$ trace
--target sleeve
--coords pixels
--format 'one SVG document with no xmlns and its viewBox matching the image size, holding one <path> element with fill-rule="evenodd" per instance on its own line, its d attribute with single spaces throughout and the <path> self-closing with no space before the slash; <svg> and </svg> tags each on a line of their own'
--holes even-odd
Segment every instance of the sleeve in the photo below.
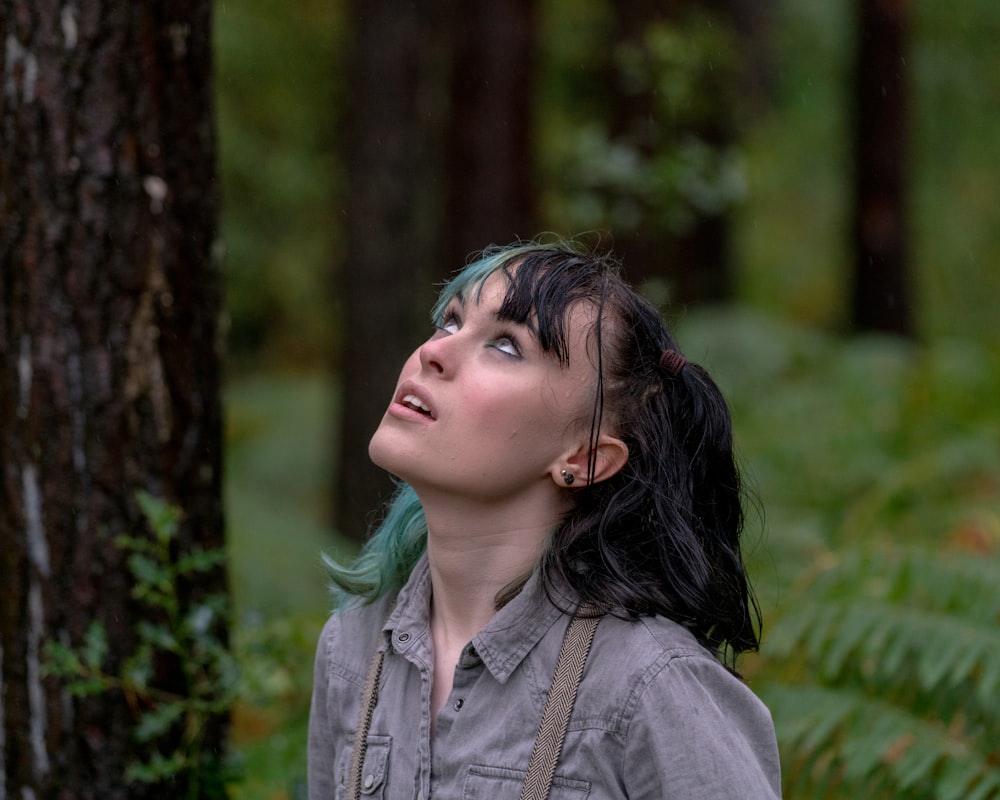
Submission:
<svg viewBox="0 0 1000 800">
<path fill-rule="evenodd" d="M 318 642 L 315 660 L 313 689 L 308 729 L 307 775 L 308 787 L 308 800 L 331 800 L 335 795 L 335 751 L 329 715 L 328 699 L 330 680 L 328 665 L 330 641 L 334 638 L 338 620 L 334 614 L 327 622 Z"/>
<path fill-rule="evenodd" d="M 674 800 L 727 800 L 736 796 L 745 800 L 772 800 L 781 796 L 779 759 L 773 723 L 768 709 L 741 681 L 708 656 L 692 655 L 670 658 L 651 671 L 641 690 L 633 697 L 634 707 L 626 735 L 623 772 L 627 796 L 633 800 L 670 797 Z"/>
</svg>

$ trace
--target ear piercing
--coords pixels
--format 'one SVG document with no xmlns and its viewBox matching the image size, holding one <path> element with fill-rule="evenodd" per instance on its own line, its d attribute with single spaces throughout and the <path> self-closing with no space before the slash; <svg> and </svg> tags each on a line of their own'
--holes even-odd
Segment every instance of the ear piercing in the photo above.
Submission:
<svg viewBox="0 0 1000 800">
<path fill-rule="evenodd" d="M 561 470 L 561 474 L 566 485 L 568 486 L 574 484 L 575 476 L 566 469 Z"/>
</svg>

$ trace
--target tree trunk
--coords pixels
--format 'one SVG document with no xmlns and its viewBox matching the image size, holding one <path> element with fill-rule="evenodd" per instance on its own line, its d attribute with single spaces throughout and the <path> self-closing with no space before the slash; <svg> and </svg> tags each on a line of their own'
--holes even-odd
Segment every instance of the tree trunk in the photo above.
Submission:
<svg viewBox="0 0 1000 800">
<path fill-rule="evenodd" d="M 422 337 L 429 334 L 432 274 L 440 278 L 440 224 L 443 196 L 440 161 L 446 120 L 448 66 L 450 62 L 446 33 L 450 2 L 439 0 L 398 3 L 389 0 L 355 0 L 350 5 L 350 21 L 353 28 L 348 65 L 349 95 L 345 117 L 343 156 L 347 174 L 345 201 L 346 256 L 335 285 L 344 323 L 339 372 L 343 383 L 335 516 L 340 532 L 356 540 L 363 539 L 371 515 L 392 491 L 389 477 L 369 462 L 367 445 L 389 402 L 403 361 Z"/>
<path fill-rule="evenodd" d="M 105 670 L 118 670 L 137 642 L 137 627 L 150 613 L 137 602 L 118 535 L 152 536 L 135 498 L 141 489 L 183 509 L 174 555 L 222 546 L 219 279 L 212 257 L 217 215 L 212 88 L 210 0 L 128 3 L 0 0 L 0 63 L 4 63 L 0 141 L 0 660 L 0 798 L 128 798 L 189 796 L 184 781 L 129 785 L 123 776 L 129 763 L 152 755 L 133 739 L 137 707 L 117 690 L 80 699 L 44 671 L 48 643 L 79 646 L 90 623 L 101 623 L 111 643 Z M 183 611 L 203 595 L 225 592 L 225 573 L 220 566 L 183 591 Z M 178 659 L 159 658 L 156 665 L 155 685 L 176 692 L 183 684 Z M 208 720 L 207 747 L 223 751 L 227 724 L 222 714 Z M 225 622 L 212 623 L 224 641 Z"/>
<path fill-rule="evenodd" d="M 533 94 L 535 49 L 534 0 L 513 0 L 509 2 L 468 4 L 456 18 L 455 55 L 452 71 L 450 127 L 447 150 L 448 197 L 445 219 L 445 263 L 450 270 L 463 265 L 470 254 L 490 244 L 504 244 L 536 234 L 533 149 Z"/>
<path fill-rule="evenodd" d="M 855 79 L 854 202 L 852 217 L 854 261 L 852 296 L 852 327 L 858 331 L 879 331 L 913 336 L 910 280 L 907 247 L 906 202 L 907 126 L 906 45 L 909 10 L 907 0 L 858 0 L 858 44 Z"/>
</svg>

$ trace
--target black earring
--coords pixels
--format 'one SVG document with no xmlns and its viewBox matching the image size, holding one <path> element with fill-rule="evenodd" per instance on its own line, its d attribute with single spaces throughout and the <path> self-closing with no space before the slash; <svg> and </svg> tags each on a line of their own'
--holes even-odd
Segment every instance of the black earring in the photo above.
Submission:
<svg viewBox="0 0 1000 800">
<path fill-rule="evenodd" d="M 575 479 L 574 475 L 568 471 L 564 469 L 561 473 L 565 483 L 568 486 L 573 484 Z"/>
</svg>

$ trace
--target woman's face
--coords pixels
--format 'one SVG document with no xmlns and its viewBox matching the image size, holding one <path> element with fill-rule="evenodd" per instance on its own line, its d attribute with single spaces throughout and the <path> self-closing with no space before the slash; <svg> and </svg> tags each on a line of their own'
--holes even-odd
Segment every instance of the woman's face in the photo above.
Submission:
<svg viewBox="0 0 1000 800">
<path fill-rule="evenodd" d="M 582 303 L 570 309 L 568 324 L 569 362 L 564 368 L 551 353 L 542 352 L 531 328 L 497 318 L 507 285 L 505 276 L 497 272 L 484 282 L 480 296 L 454 299 L 447 308 L 439 329 L 408 358 L 404 365 L 392 400 L 369 446 L 370 457 L 378 465 L 411 484 L 417 490 L 442 491 L 481 500 L 504 502 L 524 492 L 551 486 L 566 453 L 588 444 L 597 373 L 587 350 L 587 335 L 594 311 Z"/>
</svg>

